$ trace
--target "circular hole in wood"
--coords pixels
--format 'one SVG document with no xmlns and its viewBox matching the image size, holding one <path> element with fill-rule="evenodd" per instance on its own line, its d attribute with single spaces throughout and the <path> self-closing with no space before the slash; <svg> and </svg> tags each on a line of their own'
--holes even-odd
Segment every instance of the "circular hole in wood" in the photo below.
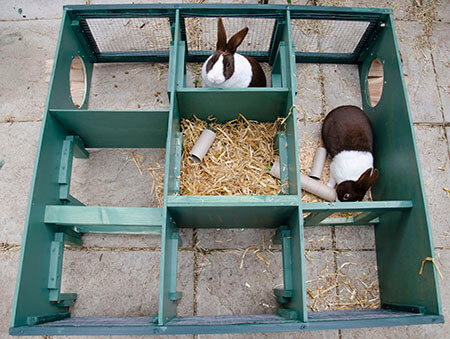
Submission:
<svg viewBox="0 0 450 339">
<path fill-rule="evenodd" d="M 383 90 L 384 80 L 384 70 L 383 63 L 376 57 L 372 62 L 369 70 L 368 77 L 368 93 L 370 105 L 374 107 L 377 105 L 381 98 Z"/>
<path fill-rule="evenodd" d="M 78 108 L 82 106 L 85 100 L 86 92 L 86 75 L 85 66 L 83 60 L 80 56 L 75 56 L 72 61 L 70 69 L 70 91 L 72 100 L 74 104 Z"/>
</svg>

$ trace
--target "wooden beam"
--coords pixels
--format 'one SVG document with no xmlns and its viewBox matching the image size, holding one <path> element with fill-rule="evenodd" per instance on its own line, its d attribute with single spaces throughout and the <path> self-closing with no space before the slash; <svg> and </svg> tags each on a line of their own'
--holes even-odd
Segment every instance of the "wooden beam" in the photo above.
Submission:
<svg viewBox="0 0 450 339">
<path fill-rule="evenodd" d="M 48 224 L 54 224 L 58 226 L 76 226 L 78 231 L 82 233 L 129 233 L 161 234 L 162 216 L 162 208 L 138 208 L 116 207 L 84 206 L 72 206 L 66 205 L 62 206 L 50 205 L 46 207 L 44 221 Z"/>
</svg>

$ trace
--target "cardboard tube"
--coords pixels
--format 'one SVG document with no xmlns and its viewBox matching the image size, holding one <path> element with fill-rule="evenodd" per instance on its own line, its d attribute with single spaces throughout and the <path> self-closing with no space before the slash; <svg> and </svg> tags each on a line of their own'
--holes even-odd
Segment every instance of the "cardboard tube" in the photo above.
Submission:
<svg viewBox="0 0 450 339">
<path fill-rule="evenodd" d="M 272 166 L 272 168 L 270 172 L 269 173 L 273 176 L 279 179 L 281 179 L 280 172 L 280 165 L 278 161 L 275 161 Z"/>
<path fill-rule="evenodd" d="M 189 154 L 190 154 L 191 157 L 196 163 L 200 163 L 215 139 L 216 133 L 208 129 L 204 129 Z"/>
<path fill-rule="evenodd" d="M 313 164 L 310 173 L 310 177 L 314 178 L 315 179 L 319 179 L 321 178 L 323 169 L 327 154 L 327 150 L 323 147 L 319 147 L 316 151 L 314 158 Z"/>
<path fill-rule="evenodd" d="M 309 192 L 325 200 L 330 201 L 336 201 L 336 193 L 334 189 L 308 176 L 301 173 L 301 178 L 300 176 L 302 190 Z M 269 173 L 275 177 L 280 178 L 280 165 L 278 161 L 275 161 L 272 166 L 271 172 Z"/>
<path fill-rule="evenodd" d="M 301 178 L 300 176 L 302 190 L 309 192 L 325 200 L 330 201 L 336 201 L 336 191 L 332 188 L 324 184 L 319 181 L 313 179 L 308 176 L 301 173 Z"/>
</svg>

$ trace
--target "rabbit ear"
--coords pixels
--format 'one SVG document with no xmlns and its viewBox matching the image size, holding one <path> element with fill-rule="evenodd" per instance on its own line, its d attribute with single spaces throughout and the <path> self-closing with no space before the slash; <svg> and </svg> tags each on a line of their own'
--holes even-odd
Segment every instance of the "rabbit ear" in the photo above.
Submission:
<svg viewBox="0 0 450 339">
<path fill-rule="evenodd" d="M 240 45 L 247 34 L 249 29 L 247 28 L 249 27 L 245 27 L 245 28 L 233 35 L 228 42 L 227 47 L 227 51 L 228 51 L 232 54 L 234 54 L 236 51 L 239 45 Z"/>
<path fill-rule="evenodd" d="M 218 19 L 218 38 L 217 42 L 216 49 L 221 51 L 225 51 L 227 47 L 227 41 L 225 28 L 223 24 L 222 19 L 220 16 Z"/>
<path fill-rule="evenodd" d="M 372 174 L 371 175 L 372 169 L 370 168 L 364 172 L 360 177 L 357 182 L 357 183 L 359 187 L 366 190 L 374 184 L 378 177 L 379 173 L 377 169 L 374 169 Z"/>
</svg>

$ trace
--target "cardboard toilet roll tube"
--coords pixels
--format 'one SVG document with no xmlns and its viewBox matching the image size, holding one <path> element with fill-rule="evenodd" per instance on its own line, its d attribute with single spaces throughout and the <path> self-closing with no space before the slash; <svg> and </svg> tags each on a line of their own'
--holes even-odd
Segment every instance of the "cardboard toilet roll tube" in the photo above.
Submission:
<svg viewBox="0 0 450 339">
<path fill-rule="evenodd" d="M 272 168 L 270 172 L 269 173 L 273 176 L 279 179 L 281 179 L 280 172 L 280 165 L 278 161 L 275 161 L 272 166 Z"/>
<path fill-rule="evenodd" d="M 316 151 L 314 158 L 313 164 L 310 173 L 310 177 L 314 178 L 315 179 L 320 179 L 322 175 L 323 169 L 327 154 L 327 150 L 323 147 L 319 147 Z"/>
<path fill-rule="evenodd" d="M 306 175 L 301 174 L 301 189 L 311 193 L 325 200 L 330 201 L 336 201 L 336 191 L 332 188 Z"/>
<path fill-rule="evenodd" d="M 336 191 L 332 188 L 322 183 L 321 182 L 301 173 L 300 182 L 301 180 L 301 189 L 311 193 L 325 200 L 330 201 L 336 201 Z M 271 172 L 269 173 L 275 177 L 280 178 L 280 166 L 279 162 L 275 161 L 272 166 Z"/>
<path fill-rule="evenodd" d="M 191 158 L 197 163 L 200 163 L 215 139 L 216 133 L 211 130 L 207 129 L 204 129 L 189 154 L 190 154 Z"/>
</svg>

